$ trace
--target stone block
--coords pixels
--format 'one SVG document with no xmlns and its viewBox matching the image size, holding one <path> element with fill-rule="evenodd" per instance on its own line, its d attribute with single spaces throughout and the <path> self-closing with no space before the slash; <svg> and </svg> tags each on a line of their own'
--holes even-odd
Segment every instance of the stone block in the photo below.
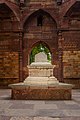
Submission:
<svg viewBox="0 0 80 120">
<path fill-rule="evenodd" d="M 30 87 L 32 88 L 23 86 L 22 87 L 20 86 L 16 87 L 18 86 L 14 87 L 13 85 L 12 92 L 12 96 L 11 94 L 12 98 L 12 99 L 21 100 L 25 100 L 23 99 L 27 100 L 31 99 L 29 100 L 70 100 L 71 98 L 71 88 L 61 87 L 57 86 L 59 87 L 45 88 L 41 88 L 43 89 L 36 87 L 38 88 L 34 87 Z"/>
</svg>

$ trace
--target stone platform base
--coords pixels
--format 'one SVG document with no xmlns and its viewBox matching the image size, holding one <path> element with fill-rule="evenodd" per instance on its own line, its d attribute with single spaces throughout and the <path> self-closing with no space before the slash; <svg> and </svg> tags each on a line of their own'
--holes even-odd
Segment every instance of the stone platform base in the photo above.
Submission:
<svg viewBox="0 0 80 120">
<path fill-rule="evenodd" d="M 12 93 L 11 97 L 12 99 L 21 100 L 70 100 L 72 96 L 71 92 L 72 88 L 72 86 L 67 84 L 65 84 L 65 85 L 61 83 L 59 86 L 48 87 L 44 86 L 44 87 L 31 86 L 31 87 L 21 84 L 14 84 L 9 86 L 12 88 Z"/>
</svg>

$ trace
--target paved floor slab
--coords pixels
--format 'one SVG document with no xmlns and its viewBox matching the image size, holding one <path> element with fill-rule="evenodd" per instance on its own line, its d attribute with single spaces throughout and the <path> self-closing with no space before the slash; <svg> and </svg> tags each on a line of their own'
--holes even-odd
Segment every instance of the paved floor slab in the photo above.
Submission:
<svg viewBox="0 0 80 120">
<path fill-rule="evenodd" d="M 11 90 L 9 89 L 0 89 L 0 120 L 80 120 L 80 90 L 73 90 L 72 93 L 72 100 L 65 100 L 61 101 L 61 100 L 56 101 L 46 100 L 13 100 L 10 98 L 11 94 Z"/>
</svg>

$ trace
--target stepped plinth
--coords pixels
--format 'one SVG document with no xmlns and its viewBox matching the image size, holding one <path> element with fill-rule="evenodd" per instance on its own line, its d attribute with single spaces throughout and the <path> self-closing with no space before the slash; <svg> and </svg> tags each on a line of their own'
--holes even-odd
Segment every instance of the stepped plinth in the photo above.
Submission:
<svg viewBox="0 0 80 120">
<path fill-rule="evenodd" d="M 73 86 L 69 84 L 63 83 L 59 83 L 59 82 L 53 75 L 53 71 L 55 66 L 50 63 L 46 61 L 47 62 L 41 61 L 43 62 L 37 61 L 39 62 L 35 62 L 27 66 L 29 71 L 29 76 L 25 79 L 23 83 L 20 83 L 8 85 L 12 88 L 12 99 L 23 99 L 27 100 L 31 99 L 35 100 L 39 99 L 37 100 L 70 100 L 71 98 L 71 91 Z"/>
</svg>

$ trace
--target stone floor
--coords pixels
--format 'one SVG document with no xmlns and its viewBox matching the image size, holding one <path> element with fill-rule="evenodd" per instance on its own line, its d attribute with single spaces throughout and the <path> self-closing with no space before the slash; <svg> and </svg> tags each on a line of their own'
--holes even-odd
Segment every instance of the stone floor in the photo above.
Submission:
<svg viewBox="0 0 80 120">
<path fill-rule="evenodd" d="M 40 100 L 42 101 L 37 100 L 39 101 L 34 100 L 36 101 L 30 100 L 11 100 L 10 98 L 11 90 L 9 89 L 0 89 L 0 120 L 80 120 L 80 90 L 73 90 L 72 93 L 72 100 L 70 101 L 71 100 L 65 101 L 49 101 L 51 100 L 44 101 Z"/>
</svg>

